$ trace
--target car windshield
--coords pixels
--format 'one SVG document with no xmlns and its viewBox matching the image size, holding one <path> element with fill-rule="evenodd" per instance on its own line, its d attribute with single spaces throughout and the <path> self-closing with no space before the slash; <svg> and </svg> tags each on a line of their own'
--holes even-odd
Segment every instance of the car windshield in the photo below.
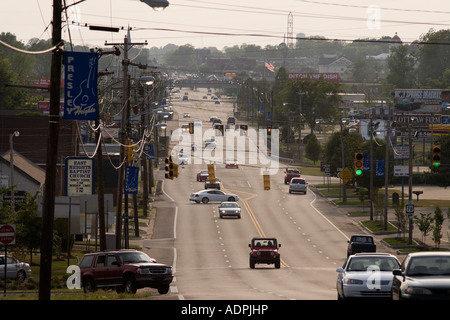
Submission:
<svg viewBox="0 0 450 320">
<path fill-rule="evenodd" d="M 121 259 L 124 264 L 131 263 L 149 262 L 153 262 L 153 261 L 149 256 L 142 252 L 122 252 L 124 253 L 120 253 L 119 255 Z"/>
<path fill-rule="evenodd" d="M 400 267 L 396 259 L 392 257 L 352 257 L 347 267 L 347 271 L 373 271 L 377 270 L 382 271 L 391 271 Z"/>
<path fill-rule="evenodd" d="M 220 207 L 225 208 L 230 208 L 237 207 L 239 206 L 235 203 L 229 202 L 231 203 L 222 203 L 220 206 Z"/>
<path fill-rule="evenodd" d="M 276 239 L 256 239 L 255 241 L 254 239 L 253 245 L 256 247 L 272 247 L 277 245 Z"/>
<path fill-rule="evenodd" d="M 450 275 L 450 257 L 442 256 L 428 256 L 426 257 L 417 257 L 411 258 L 408 269 L 406 274 L 409 276 L 419 276 L 442 275 Z"/>
</svg>

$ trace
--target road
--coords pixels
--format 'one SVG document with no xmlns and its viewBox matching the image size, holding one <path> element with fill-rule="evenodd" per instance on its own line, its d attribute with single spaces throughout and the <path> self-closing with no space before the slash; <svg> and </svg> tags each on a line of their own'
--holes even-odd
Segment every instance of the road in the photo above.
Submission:
<svg viewBox="0 0 450 320">
<path fill-rule="evenodd" d="M 345 260 L 347 241 L 351 234 L 363 232 L 360 227 L 349 222 L 347 218 L 336 212 L 324 199 L 320 198 L 310 189 L 306 195 L 288 193 L 288 186 L 284 184 L 282 166 L 277 167 L 270 177 L 270 190 L 264 190 L 260 165 L 243 163 L 238 169 L 226 169 L 224 163 L 216 163 L 215 172 L 222 182 L 222 190 L 239 196 L 242 209 L 242 219 L 229 218 L 221 219 L 218 214 L 218 203 L 199 204 L 189 201 L 189 194 L 203 189 L 205 183 L 196 181 L 196 174 L 207 167 L 207 162 L 180 166 L 178 179 L 163 181 L 164 198 L 154 203 L 158 211 L 158 221 L 152 239 L 146 240 L 145 246 L 151 248 L 151 256 L 161 256 L 174 266 L 175 277 L 171 292 L 165 299 L 208 300 L 242 299 L 249 300 L 325 300 L 336 299 L 336 268 L 342 266 Z M 198 119 L 203 120 L 204 129 L 210 128 L 209 117 L 213 114 L 224 120 L 231 115 L 232 106 L 222 103 L 218 105 L 200 98 L 207 93 L 189 91 L 190 102 L 174 102 L 174 109 L 181 115 L 185 112 L 191 112 L 191 119 L 180 118 L 179 125 Z M 276 237 L 281 245 L 280 251 L 282 260 L 281 269 L 275 269 L 273 265 L 257 265 L 255 269 L 249 269 L 249 241 L 256 236 Z M 245 152 L 248 158 L 253 150 L 249 143 Z M 270 163 L 271 169 L 279 163 Z"/>
</svg>

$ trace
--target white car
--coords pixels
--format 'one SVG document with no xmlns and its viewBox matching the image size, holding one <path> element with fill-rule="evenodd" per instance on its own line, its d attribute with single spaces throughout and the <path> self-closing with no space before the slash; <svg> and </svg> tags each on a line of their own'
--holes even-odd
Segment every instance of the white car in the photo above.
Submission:
<svg viewBox="0 0 450 320">
<path fill-rule="evenodd" d="M 19 281 L 23 281 L 27 278 L 31 276 L 31 271 L 29 263 L 23 263 L 12 257 L 8 256 L 7 259 L 7 279 L 14 279 Z M 4 279 L 5 261 L 5 255 L 0 255 L 0 279 Z"/>
<path fill-rule="evenodd" d="M 239 164 L 237 159 L 232 158 L 230 159 L 226 159 L 225 163 L 225 167 L 228 168 L 239 168 Z"/>
<path fill-rule="evenodd" d="M 393 255 L 385 253 L 357 253 L 349 257 L 343 267 L 335 269 L 338 273 L 336 284 L 337 294 L 339 300 L 350 298 L 391 298 L 392 294 L 391 292 L 393 277 L 393 270 L 399 269 L 400 264 L 397 258 Z"/>
<path fill-rule="evenodd" d="M 228 194 L 220 190 L 214 189 L 206 189 L 191 194 L 189 200 L 198 203 L 203 202 L 201 203 L 216 202 L 222 202 L 226 201 L 235 202 L 239 200 L 238 196 L 234 194 Z"/>
<path fill-rule="evenodd" d="M 226 216 L 236 216 L 239 220 L 241 217 L 241 208 L 236 202 L 232 202 L 226 201 L 227 202 L 222 202 L 218 208 L 219 210 L 219 214 L 220 218 L 222 218 Z"/>
<path fill-rule="evenodd" d="M 188 164 L 189 160 L 190 159 L 186 156 L 188 155 L 180 154 L 178 157 L 178 164 L 182 165 L 184 164 Z"/>
</svg>

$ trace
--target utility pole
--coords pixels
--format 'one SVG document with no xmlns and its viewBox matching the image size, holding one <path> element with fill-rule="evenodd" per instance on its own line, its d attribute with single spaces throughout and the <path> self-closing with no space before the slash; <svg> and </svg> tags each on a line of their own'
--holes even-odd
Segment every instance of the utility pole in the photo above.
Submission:
<svg viewBox="0 0 450 320">
<path fill-rule="evenodd" d="M 128 67 L 131 64 L 128 57 L 130 46 L 135 45 L 146 45 L 148 42 L 140 43 L 130 43 L 129 29 L 127 34 L 124 38 L 124 43 L 109 43 L 105 42 L 105 45 L 123 46 L 124 56 L 122 63 L 123 67 L 123 81 L 122 104 L 122 115 L 120 135 L 120 157 L 121 161 L 126 158 L 125 145 L 127 144 L 130 107 L 129 98 L 130 100 L 130 83 Z M 122 240 L 122 202 L 124 187 L 124 183 L 125 167 L 122 163 L 119 169 L 119 172 L 117 188 L 116 225 L 116 249 L 120 249 Z M 128 202 L 126 198 L 124 211 L 129 211 L 127 206 Z M 127 240 L 128 229 L 126 232 L 124 239 Z M 124 247 L 128 247 L 126 243 Z"/>
<path fill-rule="evenodd" d="M 51 284 L 52 251 L 53 239 L 54 212 L 55 200 L 55 182 L 57 162 L 57 156 L 59 129 L 60 109 L 60 80 L 62 51 L 58 48 L 52 53 L 51 66 L 50 99 L 49 116 L 49 126 L 47 142 L 46 176 L 44 194 L 44 198 L 42 218 L 42 229 L 40 253 L 40 270 L 39 293 L 39 300 L 50 300 Z M 52 46 L 59 46 L 61 43 L 61 17 L 62 9 L 61 0 L 53 0 L 53 15 Z"/>
</svg>

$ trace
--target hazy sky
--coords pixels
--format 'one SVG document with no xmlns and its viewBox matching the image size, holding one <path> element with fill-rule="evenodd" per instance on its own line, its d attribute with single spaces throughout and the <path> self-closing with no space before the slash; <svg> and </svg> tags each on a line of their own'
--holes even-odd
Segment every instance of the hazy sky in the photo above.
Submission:
<svg viewBox="0 0 450 320">
<path fill-rule="evenodd" d="M 280 44 L 288 33 L 288 15 L 292 12 L 292 32 L 294 36 L 303 32 L 307 37 L 318 35 L 333 39 L 378 38 L 382 36 L 392 36 L 397 32 L 401 39 L 408 42 L 417 40 L 431 28 L 435 30 L 450 29 L 450 9 L 449 0 L 430 0 L 426 1 L 410 0 L 236 0 L 169 0 L 170 4 L 163 12 L 157 12 L 138 0 L 87 0 L 69 8 L 70 33 L 73 43 L 92 46 L 103 46 L 104 42 L 122 42 L 128 26 L 132 27 L 131 36 L 132 42 L 148 42 L 150 46 L 161 47 L 170 43 L 179 45 L 190 44 L 197 48 L 206 47 L 216 47 L 220 49 L 245 43 L 263 46 Z M 25 43 L 32 38 L 49 39 L 51 35 L 52 0 L 20 0 L 14 1 L 0 0 L 0 32 L 9 32 L 15 34 L 17 39 Z M 124 31 L 117 33 L 90 31 L 85 25 L 124 27 Z M 68 27 L 63 28 L 63 39 L 69 40 Z M 66 0 L 67 6 L 78 0 Z"/>
</svg>

